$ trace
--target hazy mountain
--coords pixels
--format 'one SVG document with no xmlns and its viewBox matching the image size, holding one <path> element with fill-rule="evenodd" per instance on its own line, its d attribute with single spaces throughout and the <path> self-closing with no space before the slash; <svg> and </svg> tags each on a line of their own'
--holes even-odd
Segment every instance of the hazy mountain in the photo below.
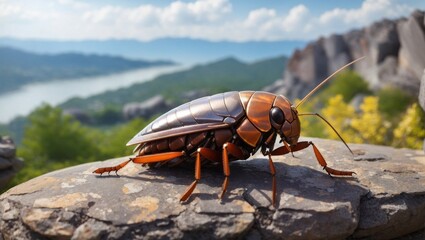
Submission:
<svg viewBox="0 0 425 240">
<path fill-rule="evenodd" d="M 117 55 L 134 59 L 167 59 L 182 63 L 189 63 L 194 64 L 203 63 L 229 56 L 233 56 L 246 61 L 251 61 L 268 58 L 275 56 L 290 55 L 297 48 L 305 47 L 305 41 L 278 41 L 268 42 L 264 41 L 254 42 L 230 42 L 224 41 L 214 42 L 202 40 L 183 38 L 167 38 L 144 42 L 133 40 L 107 40 L 63 41 L 41 40 L 26 40 L 6 38 L 0 38 L 0 45 L 14 47 L 25 50 L 41 53 L 60 53 L 73 51 L 74 52 L 104 54 Z"/>
<path fill-rule="evenodd" d="M 58 79 L 74 78 L 88 76 L 100 75 L 124 71 L 132 69 L 174 64 L 170 61 L 153 61 L 131 60 L 120 57 L 100 55 L 90 55 L 75 53 L 53 54 L 36 54 L 7 47 L 0 47 L 0 93 L 12 90 L 29 83 L 46 81 Z"/>
</svg>

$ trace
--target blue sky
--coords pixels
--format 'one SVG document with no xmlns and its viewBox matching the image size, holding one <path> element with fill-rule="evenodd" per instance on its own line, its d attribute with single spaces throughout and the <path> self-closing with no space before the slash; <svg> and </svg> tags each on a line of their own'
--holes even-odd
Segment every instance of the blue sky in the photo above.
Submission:
<svg viewBox="0 0 425 240">
<path fill-rule="evenodd" d="M 72 40 L 132 39 L 147 41 L 168 37 L 193 38 L 214 41 L 231 41 L 235 42 L 256 41 L 299 40 L 308 40 L 334 33 L 338 33 L 361 27 L 383 18 L 397 18 L 408 15 L 415 9 L 425 9 L 425 1 L 401 0 L 352 0 L 348 1 L 336 0 L 318 1 L 264 0 L 260 1 L 248 0 L 186 0 L 176 1 L 164 0 L 160 1 L 108 0 L 85 1 L 79 0 L 0 0 L 0 37 L 9 37 L 27 39 Z"/>
</svg>

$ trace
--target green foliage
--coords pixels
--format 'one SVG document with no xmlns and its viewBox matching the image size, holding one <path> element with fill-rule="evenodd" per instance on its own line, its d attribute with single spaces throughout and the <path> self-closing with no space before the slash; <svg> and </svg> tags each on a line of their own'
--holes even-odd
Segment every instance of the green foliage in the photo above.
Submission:
<svg viewBox="0 0 425 240">
<path fill-rule="evenodd" d="M 115 157 L 120 157 L 132 154 L 133 148 L 131 147 L 127 147 L 126 143 L 132 138 L 147 125 L 147 122 L 141 119 L 134 119 L 128 123 L 117 126 L 103 133 L 99 136 L 100 146 L 99 144 L 100 151 L 104 159 Z"/>
<path fill-rule="evenodd" d="M 3 124 L 0 124 L 0 136 L 5 135 L 10 135 L 10 132 L 7 125 Z"/>
<path fill-rule="evenodd" d="M 413 97 L 408 94 L 400 89 L 395 88 L 391 87 L 387 87 L 382 89 L 377 92 L 377 95 L 379 99 L 379 110 L 387 115 L 387 116 L 392 117 L 405 111 L 408 106 L 414 101 Z"/>
<path fill-rule="evenodd" d="M 43 105 L 34 111 L 29 117 L 30 124 L 25 131 L 24 138 L 22 145 L 21 155 L 26 158 L 33 158 L 36 156 L 41 159 L 48 159 L 57 162 L 69 160 L 94 158 L 95 156 L 96 150 L 94 142 L 87 136 L 85 128 L 80 125 L 80 123 L 74 120 L 69 116 L 63 115 L 61 110 L 47 105 Z"/>
<path fill-rule="evenodd" d="M 123 121 L 123 117 L 121 109 L 118 107 L 109 105 L 104 108 L 98 111 L 95 111 L 92 117 L 94 121 L 93 125 L 111 125 L 116 124 Z"/>
<path fill-rule="evenodd" d="M 368 87 L 368 83 L 359 75 L 355 72 L 350 70 L 346 70 L 336 75 L 334 80 L 333 78 L 330 83 L 328 87 L 321 92 L 320 96 L 324 102 L 331 96 L 335 96 L 341 94 L 345 102 L 349 102 L 352 98 L 358 94 L 370 94 L 371 92 Z"/>
</svg>

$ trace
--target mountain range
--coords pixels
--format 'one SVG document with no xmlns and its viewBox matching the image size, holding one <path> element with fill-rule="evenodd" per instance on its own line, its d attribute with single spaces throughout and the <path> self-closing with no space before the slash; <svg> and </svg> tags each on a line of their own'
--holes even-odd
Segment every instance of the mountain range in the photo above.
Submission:
<svg viewBox="0 0 425 240">
<path fill-rule="evenodd" d="M 132 59 L 146 59 L 150 60 L 165 59 L 185 64 L 191 64 L 205 63 L 231 56 L 246 61 L 255 61 L 259 59 L 265 59 L 275 56 L 290 55 L 295 49 L 305 47 L 306 41 L 269 41 L 235 42 L 219 41 L 215 42 L 197 39 L 181 38 L 166 38 L 145 42 L 134 40 L 98 40 L 70 41 L 40 40 L 5 38 L 0 38 L 0 46 L 5 46 L 12 47 L 32 52 L 55 54 L 67 52 L 74 52 L 90 54 L 114 55 Z"/>
</svg>

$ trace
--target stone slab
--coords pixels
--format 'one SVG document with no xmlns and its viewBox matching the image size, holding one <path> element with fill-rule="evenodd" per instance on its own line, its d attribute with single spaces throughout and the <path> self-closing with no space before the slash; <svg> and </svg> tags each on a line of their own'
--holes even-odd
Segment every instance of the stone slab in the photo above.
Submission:
<svg viewBox="0 0 425 240">
<path fill-rule="evenodd" d="M 358 156 L 352 156 L 341 142 L 321 139 L 306 139 L 314 141 L 327 160 L 329 166 L 337 169 L 354 171 L 358 174 L 353 177 L 330 177 L 319 166 L 311 148 L 295 153 L 295 157 L 289 156 L 274 157 L 277 174 L 277 207 L 271 205 L 271 179 L 267 157 L 256 155 L 251 160 L 232 162 L 228 191 L 222 200 L 218 199 L 223 179 L 222 166 L 202 167 L 202 179 L 187 202 L 181 204 L 178 199 L 195 177 L 192 164 L 169 168 L 148 169 L 131 163 L 119 171 L 119 175 L 97 176 L 91 172 L 98 167 L 115 165 L 127 159 L 123 158 L 85 164 L 49 173 L 12 188 L 0 196 L 0 231 L 5 239 L 60 238 L 89 239 L 112 238 L 133 238 L 156 239 L 160 238 L 211 239 L 221 238 L 276 239 L 333 239 L 356 238 L 387 239 L 404 236 L 425 229 L 425 156 L 422 151 L 361 144 L 349 144 Z"/>
</svg>

